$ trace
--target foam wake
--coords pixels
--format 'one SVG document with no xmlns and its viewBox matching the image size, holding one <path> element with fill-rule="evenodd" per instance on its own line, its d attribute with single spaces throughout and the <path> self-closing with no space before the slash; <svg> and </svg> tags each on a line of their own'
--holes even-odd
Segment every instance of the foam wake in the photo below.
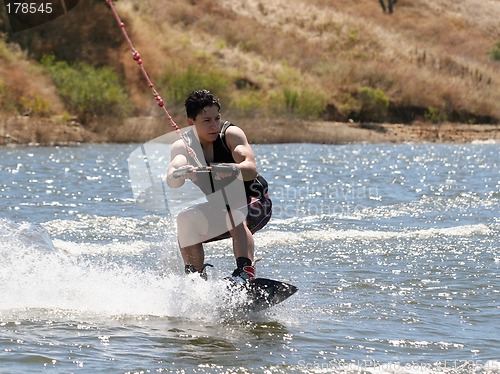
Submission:
<svg viewBox="0 0 500 374">
<path fill-rule="evenodd" d="M 26 223 L 18 224 L 5 220 L 0 222 L 1 245 L 0 250 L 0 283 L 2 287 L 2 300 L 0 304 L 0 316 L 4 317 L 27 311 L 35 316 L 40 313 L 102 316 L 143 316 L 176 317 L 192 319 L 215 320 L 227 317 L 227 311 L 238 307 L 225 304 L 228 292 L 221 280 L 204 281 L 195 275 L 188 277 L 180 273 L 180 259 L 169 255 L 170 261 L 165 262 L 159 257 L 148 263 L 144 259 L 157 254 L 146 249 L 147 245 L 143 242 L 92 244 L 72 242 L 59 239 L 52 241 L 47 231 L 41 226 Z M 232 303 L 243 302 L 233 297 Z M 141 261 L 135 261 L 140 254 Z"/>
</svg>

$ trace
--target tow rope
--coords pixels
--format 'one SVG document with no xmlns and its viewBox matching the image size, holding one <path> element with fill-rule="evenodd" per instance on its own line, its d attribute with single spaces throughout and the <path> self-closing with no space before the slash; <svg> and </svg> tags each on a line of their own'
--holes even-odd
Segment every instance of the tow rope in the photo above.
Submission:
<svg viewBox="0 0 500 374">
<path fill-rule="evenodd" d="M 170 122 L 171 126 L 183 141 L 187 151 L 199 168 L 204 166 L 199 160 L 195 152 L 189 145 L 188 141 L 183 135 L 180 129 L 166 108 L 164 101 L 155 88 L 144 66 L 143 61 L 139 53 L 135 48 L 126 30 L 124 22 L 121 20 L 112 0 L 106 0 L 121 30 L 123 35 L 127 42 L 131 50 L 133 59 L 139 66 L 143 75 L 147 82 L 149 88 L 150 88 L 158 106 L 162 109 Z"/>
</svg>

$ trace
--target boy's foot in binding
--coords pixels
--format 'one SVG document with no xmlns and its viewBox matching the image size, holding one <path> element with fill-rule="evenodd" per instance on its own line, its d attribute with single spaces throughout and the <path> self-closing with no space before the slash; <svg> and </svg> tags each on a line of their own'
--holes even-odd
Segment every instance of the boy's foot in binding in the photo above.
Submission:
<svg viewBox="0 0 500 374">
<path fill-rule="evenodd" d="M 243 283 L 247 282 L 256 278 L 256 273 L 255 268 L 252 263 L 251 260 L 245 257 L 238 257 L 236 261 L 237 263 L 237 268 L 233 272 L 231 276 L 236 282 Z"/>
<path fill-rule="evenodd" d="M 204 264 L 202 269 L 201 272 L 198 272 L 193 265 L 189 264 L 185 265 L 185 273 L 188 274 L 195 273 L 199 273 L 200 277 L 205 280 L 207 280 L 208 276 L 207 278 L 206 268 L 209 267 L 213 267 L 213 265 L 207 263 L 205 264 Z"/>
</svg>

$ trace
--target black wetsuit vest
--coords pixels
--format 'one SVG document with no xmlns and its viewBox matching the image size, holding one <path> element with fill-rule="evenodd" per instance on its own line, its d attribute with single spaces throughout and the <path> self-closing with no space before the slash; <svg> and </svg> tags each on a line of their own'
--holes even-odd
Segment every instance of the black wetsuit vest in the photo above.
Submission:
<svg viewBox="0 0 500 374">
<path fill-rule="evenodd" d="M 214 158 L 213 163 L 235 163 L 232 153 L 227 144 L 225 138 L 226 129 L 234 125 L 228 121 L 225 121 L 217 138 L 213 144 L 213 148 Z M 210 173 L 204 174 L 194 182 L 206 195 L 210 194 L 225 187 L 235 180 L 235 178 L 226 178 L 222 180 L 215 180 Z M 262 176 L 258 175 L 254 180 L 244 182 L 245 190 L 248 201 L 252 198 L 262 199 L 268 197 L 268 183 Z M 192 144 L 194 134 L 189 132 L 188 139 L 189 137 Z M 190 164 L 195 164 L 193 160 L 189 157 Z M 211 165 L 207 161 L 207 166 Z"/>
</svg>

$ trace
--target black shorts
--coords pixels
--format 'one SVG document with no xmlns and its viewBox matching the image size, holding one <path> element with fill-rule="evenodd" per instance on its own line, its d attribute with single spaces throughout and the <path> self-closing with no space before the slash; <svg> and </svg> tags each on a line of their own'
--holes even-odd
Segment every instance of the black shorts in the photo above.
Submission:
<svg viewBox="0 0 500 374">
<path fill-rule="evenodd" d="M 272 215 L 272 202 L 267 193 L 265 196 L 259 199 L 254 197 L 250 198 L 250 203 L 246 206 L 248 210 L 246 221 L 247 226 L 251 232 L 253 234 L 263 228 L 269 221 Z M 214 238 L 205 241 L 202 243 L 206 243 L 220 240 L 230 238 L 231 236 L 229 231 Z"/>
</svg>

